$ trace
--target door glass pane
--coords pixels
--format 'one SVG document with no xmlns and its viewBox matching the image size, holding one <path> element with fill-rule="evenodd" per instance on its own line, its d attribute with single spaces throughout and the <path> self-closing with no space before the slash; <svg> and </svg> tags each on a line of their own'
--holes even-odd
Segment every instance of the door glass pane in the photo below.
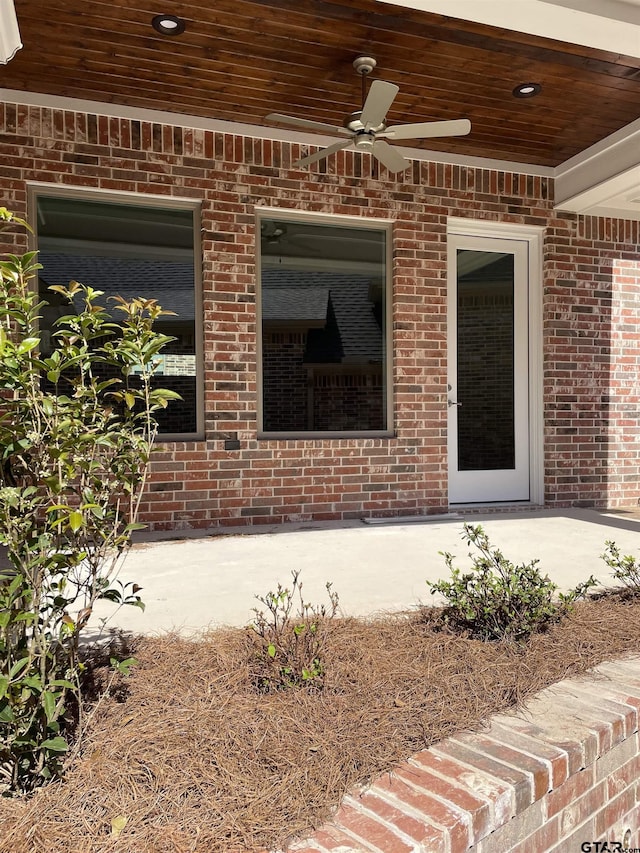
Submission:
<svg viewBox="0 0 640 853">
<path fill-rule="evenodd" d="M 457 251 L 457 386 L 458 418 L 458 469 L 462 471 L 515 469 L 514 390 L 514 258 L 513 254 L 466 250 Z"/>
</svg>

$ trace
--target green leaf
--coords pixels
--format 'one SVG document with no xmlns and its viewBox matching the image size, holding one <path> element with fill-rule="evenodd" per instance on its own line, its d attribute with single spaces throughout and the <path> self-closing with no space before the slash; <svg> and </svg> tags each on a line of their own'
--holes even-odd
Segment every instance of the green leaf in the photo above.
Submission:
<svg viewBox="0 0 640 853">
<path fill-rule="evenodd" d="M 50 722 L 56 717 L 56 701 L 52 692 L 47 690 L 42 695 L 42 700 L 48 724 Z"/>
<path fill-rule="evenodd" d="M 33 676 L 29 676 L 22 679 L 22 684 L 38 692 L 42 692 L 43 687 L 41 678 L 38 674 Z"/>
<path fill-rule="evenodd" d="M 8 688 L 9 683 L 9 679 L 4 676 L 0 676 L 0 699 L 6 695 Z"/>
<path fill-rule="evenodd" d="M 64 510 L 68 508 L 65 504 L 56 504 L 48 507 L 46 510 L 47 513 L 57 512 L 61 510 Z"/>
<path fill-rule="evenodd" d="M 126 676 L 130 675 L 130 669 L 138 664 L 138 660 L 133 657 L 128 658 L 122 661 L 118 661 L 116 658 L 112 657 L 110 659 L 111 666 L 122 675 Z"/>
<path fill-rule="evenodd" d="M 179 393 L 169 389 L 162 388 L 160 389 L 156 389 L 151 393 L 151 397 L 155 400 L 155 397 L 161 397 L 166 400 L 183 400 Z"/>
<path fill-rule="evenodd" d="M 48 417 L 52 416 L 55 410 L 53 401 L 49 397 L 43 398 L 41 403 L 44 414 Z"/>
<path fill-rule="evenodd" d="M 7 702 L 3 703 L 5 704 L 0 703 L 0 723 L 10 723 L 15 721 L 15 717 L 11 705 Z"/>
<path fill-rule="evenodd" d="M 28 665 L 29 661 L 29 657 L 24 657 L 14 663 L 10 670 L 9 675 L 9 679 L 12 680 Z"/>
<path fill-rule="evenodd" d="M 71 682 L 65 679 L 56 679 L 49 682 L 50 686 L 62 687 L 70 689 L 75 690 L 75 685 Z"/>
<path fill-rule="evenodd" d="M 276 648 L 274 644 L 269 644 L 267 650 L 269 657 L 274 658 L 275 658 L 276 652 Z"/>
<path fill-rule="evenodd" d="M 57 737 L 45 740 L 40 745 L 42 749 L 46 749 L 53 752 L 66 752 L 68 749 L 68 745 L 65 739 L 58 735 Z"/>
<path fill-rule="evenodd" d="M 39 338 L 32 337 L 34 338 L 25 338 L 19 345 L 17 349 L 18 354 L 22 355 L 31 351 L 37 347 L 40 342 Z"/>
<path fill-rule="evenodd" d="M 70 527 L 73 532 L 77 532 L 83 525 L 83 521 L 84 521 L 82 512 L 78 511 L 74 511 L 69 514 L 68 522 Z"/>
</svg>

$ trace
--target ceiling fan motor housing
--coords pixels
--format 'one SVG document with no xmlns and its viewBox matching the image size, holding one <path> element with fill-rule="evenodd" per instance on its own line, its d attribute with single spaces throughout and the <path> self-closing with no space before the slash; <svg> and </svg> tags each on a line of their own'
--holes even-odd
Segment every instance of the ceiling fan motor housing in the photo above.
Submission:
<svg viewBox="0 0 640 853">
<path fill-rule="evenodd" d="M 354 145 L 357 150 L 365 152 L 372 150 L 375 142 L 375 133 L 366 131 L 362 131 L 357 133 L 354 139 Z"/>
</svg>

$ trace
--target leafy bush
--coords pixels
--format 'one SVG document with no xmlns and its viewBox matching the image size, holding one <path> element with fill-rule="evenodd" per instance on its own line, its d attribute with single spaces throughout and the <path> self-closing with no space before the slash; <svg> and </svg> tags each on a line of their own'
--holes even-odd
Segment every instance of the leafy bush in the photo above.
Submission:
<svg viewBox="0 0 640 853">
<path fill-rule="evenodd" d="M 66 731 L 81 712 L 81 663 L 78 653 L 80 636 L 99 597 L 142 607 L 137 585 L 114 582 L 133 530 L 141 526 L 136 520 L 156 429 L 153 412 L 177 394 L 151 387 L 155 356 L 169 339 L 153 330 L 154 321 L 163 313 L 154 300 L 115 300 L 115 310 L 123 317 L 118 324 L 99 303 L 101 293 L 77 282 L 50 288 L 69 303 L 69 313 L 57 321 L 49 354 L 42 354 L 38 319 L 44 305 L 31 283 L 40 268 L 34 252 L 5 256 L 0 263 L 0 542 L 6 549 L 8 566 L 0 569 L 0 792 L 24 792 L 59 774 L 69 744 Z M 0 208 L 0 226 L 27 225 L 4 208 Z"/>
<path fill-rule="evenodd" d="M 255 620 L 249 629 L 252 677 L 256 688 L 263 692 L 287 688 L 304 687 L 317 690 L 322 689 L 324 679 L 327 631 L 327 624 L 337 613 L 339 600 L 330 583 L 325 584 L 329 599 L 328 609 L 325 605 L 315 606 L 303 601 L 299 572 L 292 572 L 292 589 L 284 588 L 279 583 L 276 590 L 256 598 L 267 608 L 267 612 L 254 608 Z M 296 598 L 298 602 L 297 612 L 291 616 Z"/>
<path fill-rule="evenodd" d="M 447 602 L 440 615 L 441 623 L 455 630 L 467 632 L 470 636 L 484 640 L 523 640 L 567 614 L 573 602 L 582 596 L 598 582 L 592 577 L 568 593 L 556 595 L 558 587 L 537 569 L 538 559 L 522 565 L 515 565 L 505 558 L 501 551 L 492 548 L 488 538 L 482 527 L 465 524 L 462 537 L 479 551 L 479 556 L 471 554 L 473 565 L 472 571 L 463 573 L 453 565 L 454 556 L 443 552 L 452 579 L 427 583 L 432 594 L 440 593 Z"/>
<path fill-rule="evenodd" d="M 608 567 L 612 569 L 612 573 L 615 579 L 621 582 L 628 593 L 635 595 L 640 593 L 640 562 L 634 557 L 630 555 L 621 555 L 620 550 L 613 541 L 607 539 L 605 551 L 602 557 Z"/>
</svg>

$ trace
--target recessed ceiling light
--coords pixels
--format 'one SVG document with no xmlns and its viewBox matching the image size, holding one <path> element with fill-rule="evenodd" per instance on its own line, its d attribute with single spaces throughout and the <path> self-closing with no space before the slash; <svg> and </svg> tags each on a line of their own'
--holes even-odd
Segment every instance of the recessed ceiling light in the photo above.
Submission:
<svg viewBox="0 0 640 853">
<path fill-rule="evenodd" d="M 152 20 L 152 25 L 155 30 L 161 34 L 166 35 L 179 35 L 185 31 L 185 24 L 183 20 L 173 15 L 167 14 L 163 14 L 161 15 L 156 15 Z"/>
<path fill-rule="evenodd" d="M 529 82 L 517 85 L 513 90 L 512 93 L 514 97 L 525 98 L 533 97 L 537 95 L 543 90 L 539 83 L 533 83 Z"/>
</svg>

